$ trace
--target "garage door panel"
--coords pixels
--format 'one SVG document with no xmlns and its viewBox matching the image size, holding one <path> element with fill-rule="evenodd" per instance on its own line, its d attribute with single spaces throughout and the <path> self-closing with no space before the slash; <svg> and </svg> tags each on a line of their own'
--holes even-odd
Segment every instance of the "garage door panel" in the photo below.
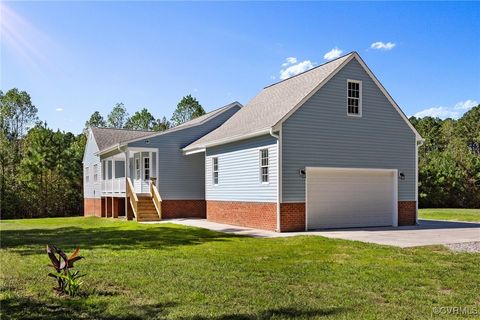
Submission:
<svg viewBox="0 0 480 320">
<path fill-rule="evenodd" d="M 323 170 L 308 170 L 307 175 L 307 221 L 309 229 L 322 228 L 336 228 L 370 226 L 381 226 L 392 225 L 392 220 L 394 184 L 393 182 L 394 176 L 391 171 L 349 170 L 345 171 L 328 169 Z"/>
</svg>

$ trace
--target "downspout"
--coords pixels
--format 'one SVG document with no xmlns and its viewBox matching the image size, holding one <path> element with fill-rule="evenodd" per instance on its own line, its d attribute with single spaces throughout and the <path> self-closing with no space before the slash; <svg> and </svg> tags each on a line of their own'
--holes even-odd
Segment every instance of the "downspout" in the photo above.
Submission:
<svg viewBox="0 0 480 320">
<path fill-rule="evenodd" d="M 420 139 L 416 141 L 416 151 L 415 158 L 416 162 L 415 165 L 416 173 L 415 171 L 416 177 L 415 195 L 416 197 L 416 223 L 418 226 L 418 212 L 419 208 L 418 193 L 418 186 L 419 172 L 418 167 L 419 163 L 418 152 L 418 148 L 423 145 L 423 144 L 425 140 L 424 139 Z"/>
<path fill-rule="evenodd" d="M 124 163 L 125 187 L 124 194 L 125 192 L 124 200 L 125 220 L 129 221 L 128 220 L 128 206 L 127 187 L 127 170 L 129 170 L 128 166 L 127 168 L 128 163 L 128 159 L 127 151 L 124 152 L 125 159 Z M 120 153 L 122 152 L 120 144 L 117 144 L 117 149 L 119 152 Z M 117 213 L 117 218 L 118 216 L 118 211 Z M 115 175 L 115 173 L 112 174 Z"/>
<path fill-rule="evenodd" d="M 281 173 L 280 172 L 281 154 L 281 150 L 280 135 L 273 132 L 273 128 L 271 127 L 269 131 L 269 134 L 273 137 L 277 139 L 277 202 L 276 200 L 277 207 L 277 211 L 276 220 L 277 224 L 276 231 L 281 233 L 280 220 L 280 177 Z"/>
</svg>

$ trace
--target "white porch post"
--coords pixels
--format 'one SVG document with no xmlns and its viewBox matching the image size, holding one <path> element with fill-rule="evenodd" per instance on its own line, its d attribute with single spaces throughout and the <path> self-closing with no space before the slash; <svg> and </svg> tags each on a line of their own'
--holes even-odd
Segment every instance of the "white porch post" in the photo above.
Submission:
<svg viewBox="0 0 480 320">
<path fill-rule="evenodd" d="M 129 177 L 129 154 L 128 147 L 124 153 L 125 159 L 125 191 L 124 189 L 125 195 L 125 216 L 127 219 L 128 221 L 128 197 L 127 192 L 128 184 L 127 180 Z"/>
<path fill-rule="evenodd" d="M 111 158 L 112 160 L 112 175 L 111 184 L 112 196 L 115 191 L 115 187 L 114 183 L 115 179 L 115 161 L 113 157 Z"/>
</svg>

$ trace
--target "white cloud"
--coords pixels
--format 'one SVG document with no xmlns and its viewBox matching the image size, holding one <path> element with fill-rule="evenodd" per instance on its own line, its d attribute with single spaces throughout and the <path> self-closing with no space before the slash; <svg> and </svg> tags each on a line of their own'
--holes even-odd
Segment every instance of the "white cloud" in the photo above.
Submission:
<svg viewBox="0 0 480 320">
<path fill-rule="evenodd" d="M 437 117 L 442 119 L 449 118 L 455 118 L 455 119 L 459 117 L 459 112 L 453 111 L 446 107 L 432 107 L 427 109 L 426 109 L 416 113 L 416 114 L 413 115 L 418 118 L 429 117 Z"/>
<path fill-rule="evenodd" d="M 58 108 L 56 108 L 55 111 L 60 112 L 62 112 L 64 109 L 60 107 Z"/>
<path fill-rule="evenodd" d="M 470 100 L 462 101 L 461 101 L 455 104 L 454 109 L 459 110 L 463 110 L 467 111 L 476 106 L 479 104 L 477 101 L 468 99 Z"/>
<path fill-rule="evenodd" d="M 280 74 L 279 78 L 282 80 L 286 79 L 293 76 L 308 70 L 314 67 L 315 63 L 309 60 L 306 60 L 295 64 L 291 64 L 289 67 L 280 70 Z M 283 63 L 282 66 L 284 66 L 285 67 Z M 297 61 L 296 58 L 295 61 Z"/>
<path fill-rule="evenodd" d="M 415 117 L 419 118 L 428 117 L 428 116 L 433 117 L 437 117 L 442 119 L 451 118 L 456 119 L 460 118 L 463 114 L 479 103 L 474 100 L 467 100 L 465 101 L 461 101 L 457 103 L 452 107 L 432 107 L 421 111 L 414 114 Z"/>
<path fill-rule="evenodd" d="M 395 43 L 389 42 L 385 43 L 380 41 L 379 42 L 375 42 L 371 44 L 370 48 L 374 49 L 387 51 L 393 49 L 396 45 Z"/>
<path fill-rule="evenodd" d="M 330 60 L 335 59 L 339 57 L 340 57 L 343 52 L 343 50 L 342 50 L 337 47 L 335 47 L 324 55 L 324 59 L 326 60 Z"/>
<path fill-rule="evenodd" d="M 286 62 L 281 65 L 284 67 L 285 67 L 289 65 L 292 65 L 297 63 L 297 58 L 293 57 L 288 57 L 287 59 L 286 57 Z"/>
<path fill-rule="evenodd" d="M 272 75 L 270 77 L 271 80 L 275 80 L 276 78 L 276 76 Z"/>
</svg>

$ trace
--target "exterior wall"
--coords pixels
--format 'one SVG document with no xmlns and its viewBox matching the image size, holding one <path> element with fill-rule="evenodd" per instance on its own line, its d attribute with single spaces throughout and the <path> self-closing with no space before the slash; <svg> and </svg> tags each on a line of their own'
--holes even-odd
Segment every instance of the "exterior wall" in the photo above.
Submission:
<svg viewBox="0 0 480 320">
<path fill-rule="evenodd" d="M 398 226 L 415 225 L 416 223 L 416 201 L 399 201 L 398 204 Z"/>
<path fill-rule="evenodd" d="M 277 208 L 276 203 L 267 203 L 232 201 L 206 201 L 207 207 L 207 220 L 215 222 L 250 227 L 274 231 L 276 230 Z"/>
<path fill-rule="evenodd" d="M 216 116 L 204 123 L 193 127 L 158 135 L 154 137 L 131 143 L 128 147 L 138 147 L 157 148 L 158 162 L 158 168 L 157 184 L 162 200 L 180 200 L 184 199 L 193 200 L 205 200 L 205 157 L 203 153 L 189 155 L 187 156 L 183 155 L 182 148 L 210 132 L 218 127 L 239 110 L 238 106 L 231 108 Z"/>
<path fill-rule="evenodd" d="M 84 198 L 84 216 L 94 216 L 101 217 L 102 215 L 102 199 L 100 198 Z"/>
<path fill-rule="evenodd" d="M 210 148 L 206 150 L 205 171 L 206 199 L 220 201 L 234 201 L 271 202 L 276 203 L 277 199 L 277 139 L 269 135 L 267 135 Z M 260 150 L 267 148 L 269 151 L 269 183 L 262 183 L 260 175 Z M 218 185 L 213 184 L 213 157 L 218 157 Z"/>
<path fill-rule="evenodd" d="M 93 199 L 97 199 L 100 203 L 101 193 L 101 179 L 102 175 L 101 169 L 100 158 L 93 154 L 98 151 L 98 148 L 92 133 L 90 130 L 87 140 L 83 161 L 83 183 L 84 205 L 84 215 L 92 215 L 94 207 L 93 206 Z M 94 181 L 94 166 L 97 165 L 97 182 Z M 86 182 L 86 176 L 87 174 L 86 169 L 88 166 L 89 183 Z M 101 210 L 97 211 L 100 212 Z"/>
<path fill-rule="evenodd" d="M 298 172 L 307 166 L 316 167 L 340 167 L 397 169 L 405 174 L 405 180 L 398 180 L 398 201 L 408 201 L 415 200 L 415 143 L 415 135 L 391 104 L 356 60 L 352 60 L 282 124 L 282 202 L 305 202 L 305 179 Z M 362 117 L 347 116 L 347 79 L 362 80 Z"/>
<path fill-rule="evenodd" d="M 306 223 L 306 210 L 305 203 L 280 203 L 280 231 L 282 232 L 301 231 L 305 231 Z"/>
<path fill-rule="evenodd" d="M 206 218 L 206 205 L 205 200 L 163 200 L 161 204 L 162 210 L 162 219 L 181 218 Z"/>
</svg>

